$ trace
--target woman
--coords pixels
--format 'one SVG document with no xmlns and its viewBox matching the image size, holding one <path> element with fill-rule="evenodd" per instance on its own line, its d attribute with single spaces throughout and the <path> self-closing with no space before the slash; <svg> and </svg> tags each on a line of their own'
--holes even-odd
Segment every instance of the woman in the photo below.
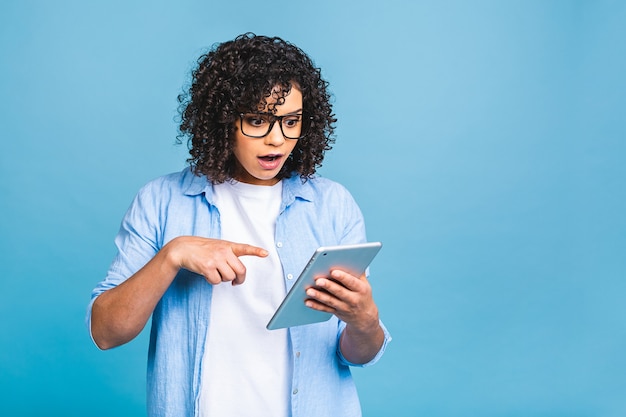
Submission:
<svg viewBox="0 0 626 417">
<path fill-rule="evenodd" d="M 348 366 L 364 366 L 379 360 L 390 337 L 380 322 L 366 275 L 358 277 L 339 270 L 316 281 L 317 289 L 308 289 L 307 307 L 335 314 L 328 322 L 271 331 L 264 327 L 316 247 L 365 242 L 363 216 L 349 193 L 338 184 L 314 175 L 331 145 L 335 122 L 325 81 L 308 56 L 297 47 L 281 39 L 245 34 L 215 47 L 199 59 L 189 91 L 179 97 L 182 120 L 179 130 L 190 141 L 189 169 L 154 180 L 141 189 L 124 218 L 116 242 L 118 252 L 105 279 L 93 291 L 88 317 L 92 339 L 103 350 L 131 341 L 152 317 L 148 370 L 148 416 L 360 416 L 360 407 Z"/>
</svg>

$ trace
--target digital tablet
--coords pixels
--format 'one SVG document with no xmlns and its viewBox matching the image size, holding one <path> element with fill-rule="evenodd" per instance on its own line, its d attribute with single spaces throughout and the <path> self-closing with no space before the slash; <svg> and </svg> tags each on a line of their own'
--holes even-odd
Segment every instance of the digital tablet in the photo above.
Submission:
<svg viewBox="0 0 626 417">
<path fill-rule="evenodd" d="M 307 298 L 306 290 L 314 285 L 316 279 L 320 277 L 328 277 L 331 270 L 337 269 L 345 271 L 357 277 L 363 274 L 382 246 L 381 242 L 373 242 L 361 244 L 321 247 L 315 251 L 310 260 L 278 308 L 266 327 L 270 330 L 320 322 L 330 319 L 331 313 L 314 310 L 304 305 Z"/>
</svg>

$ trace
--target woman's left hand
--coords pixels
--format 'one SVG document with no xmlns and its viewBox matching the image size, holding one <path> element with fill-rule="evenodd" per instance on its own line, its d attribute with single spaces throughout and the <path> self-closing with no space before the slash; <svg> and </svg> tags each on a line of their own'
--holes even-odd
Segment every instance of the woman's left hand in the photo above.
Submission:
<svg viewBox="0 0 626 417">
<path fill-rule="evenodd" d="M 365 275 L 357 277 L 340 270 L 332 270 L 329 278 L 317 278 L 314 287 L 307 289 L 306 293 L 309 298 L 306 302 L 307 306 L 313 309 L 332 313 L 341 320 L 358 329 L 366 329 L 378 325 L 378 309 L 373 299 L 371 287 Z"/>
<path fill-rule="evenodd" d="M 371 287 L 365 275 L 357 277 L 340 270 L 332 270 L 329 278 L 318 278 L 315 283 L 315 287 L 308 288 L 306 293 L 309 298 L 305 302 L 308 307 L 334 314 L 347 325 L 341 336 L 340 347 L 343 356 L 352 364 L 363 364 L 372 360 L 376 355 L 384 343 L 384 332 L 380 326 L 378 309 L 373 299 Z"/>
</svg>

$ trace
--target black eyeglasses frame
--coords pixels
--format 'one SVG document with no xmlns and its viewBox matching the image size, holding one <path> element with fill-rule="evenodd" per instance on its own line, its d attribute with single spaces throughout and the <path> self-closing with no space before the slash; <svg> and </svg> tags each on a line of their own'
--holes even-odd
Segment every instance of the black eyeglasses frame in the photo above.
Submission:
<svg viewBox="0 0 626 417">
<path fill-rule="evenodd" d="M 240 120 L 239 128 L 244 136 L 257 139 L 266 137 L 270 133 L 274 125 L 278 120 L 281 133 L 286 139 L 297 140 L 301 139 L 306 136 L 312 123 L 313 116 L 305 117 L 303 113 L 296 113 L 279 116 L 267 113 L 245 113 L 241 112 L 239 115 L 239 122 Z M 246 115 L 256 115 L 268 118 L 270 121 L 268 129 L 266 133 L 262 135 L 251 135 L 246 133 L 243 128 L 243 120 Z M 290 137 L 286 135 L 283 129 L 283 118 L 288 117 L 292 117 L 294 116 L 301 116 L 301 120 L 302 124 L 300 136 L 298 137 Z"/>
</svg>

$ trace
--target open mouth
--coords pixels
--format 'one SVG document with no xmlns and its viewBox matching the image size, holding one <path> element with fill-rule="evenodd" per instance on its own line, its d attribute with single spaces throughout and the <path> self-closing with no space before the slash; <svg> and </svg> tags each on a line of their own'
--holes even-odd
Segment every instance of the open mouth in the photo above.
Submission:
<svg viewBox="0 0 626 417">
<path fill-rule="evenodd" d="M 267 155 L 263 156 L 260 156 L 259 159 L 269 162 L 275 161 L 277 159 L 281 157 L 281 155 Z"/>
<path fill-rule="evenodd" d="M 267 170 L 273 170 L 277 169 L 281 166 L 283 154 L 268 154 L 270 155 L 259 156 L 258 159 L 261 168 Z"/>
</svg>

